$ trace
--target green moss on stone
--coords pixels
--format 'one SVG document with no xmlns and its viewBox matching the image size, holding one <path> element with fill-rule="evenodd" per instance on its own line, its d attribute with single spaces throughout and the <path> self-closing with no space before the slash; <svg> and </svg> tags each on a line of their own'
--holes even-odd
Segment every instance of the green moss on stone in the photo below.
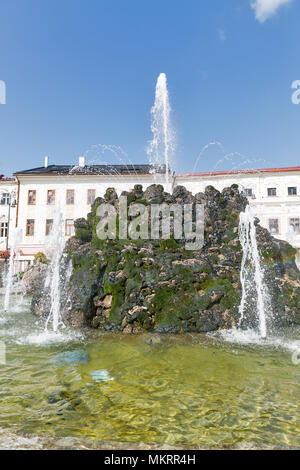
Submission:
<svg viewBox="0 0 300 470">
<path fill-rule="evenodd" d="M 88 242 L 90 242 L 92 238 L 92 234 L 91 230 L 86 229 L 82 228 L 76 230 L 76 235 L 75 233 L 76 238 L 80 240 L 85 243 Z"/>
</svg>

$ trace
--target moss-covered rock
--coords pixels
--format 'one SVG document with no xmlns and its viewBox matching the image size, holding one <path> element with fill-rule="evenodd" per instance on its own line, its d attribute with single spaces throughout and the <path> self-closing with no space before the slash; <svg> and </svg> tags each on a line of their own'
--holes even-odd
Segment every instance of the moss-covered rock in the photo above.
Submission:
<svg viewBox="0 0 300 470">
<path fill-rule="evenodd" d="M 173 194 L 166 194 L 162 185 L 153 185 L 143 191 L 141 185 L 136 185 L 133 191 L 121 193 L 127 197 L 128 204 L 137 203 L 145 205 L 167 203 L 181 204 L 204 203 L 204 247 L 199 251 L 186 250 L 185 239 L 175 239 L 171 229 L 171 238 L 167 240 L 98 240 L 95 229 L 98 223 L 97 207 L 104 202 L 113 204 L 118 214 L 119 207 L 117 194 L 112 187 L 107 190 L 104 197 L 96 199 L 86 219 L 78 219 L 75 224 L 76 234 L 67 244 L 67 254 L 71 256 L 74 269 L 67 291 L 71 306 L 63 310 L 65 321 L 72 324 L 80 324 L 111 331 L 121 331 L 129 333 L 151 330 L 159 333 L 206 332 L 237 325 L 239 320 L 238 306 L 241 298 L 240 269 L 242 254 L 238 231 L 239 215 L 246 207 L 247 201 L 235 185 L 220 192 L 211 186 L 207 187 L 204 193 L 199 193 L 194 196 L 182 186 L 175 187 Z M 274 324 L 282 326 L 300 322 L 300 277 L 294 261 L 295 251 L 289 244 L 274 240 L 268 231 L 257 225 L 257 238 L 266 280 L 272 299 L 271 314 L 274 318 Z"/>
</svg>

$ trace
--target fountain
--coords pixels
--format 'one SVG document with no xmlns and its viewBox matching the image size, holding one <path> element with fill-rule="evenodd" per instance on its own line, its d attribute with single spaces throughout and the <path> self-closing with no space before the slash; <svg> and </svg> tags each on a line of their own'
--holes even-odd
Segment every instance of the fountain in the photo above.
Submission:
<svg viewBox="0 0 300 470">
<path fill-rule="evenodd" d="M 73 272 L 73 267 L 72 260 L 70 259 L 67 264 L 67 266 L 65 278 L 64 285 L 67 286 L 71 276 Z"/>
<path fill-rule="evenodd" d="M 174 140 L 174 132 L 172 128 L 170 117 L 171 108 L 170 106 L 167 85 L 167 79 L 165 74 L 161 73 L 158 78 L 156 86 L 155 101 L 151 111 L 151 130 L 153 134 L 153 138 L 148 147 L 147 152 L 150 162 L 154 169 L 154 174 L 165 165 L 165 182 L 167 191 L 171 191 L 169 178 L 170 160 L 175 145 Z"/>
<path fill-rule="evenodd" d="M 4 307 L 4 311 L 7 312 L 9 307 L 11 293 L 13 284 L 14 266 L 14 260 L 16 249 L 22 238 L 22 229 L 18 228 L 16 228 L 12 245 L 10 252 L 9 264 L 6 278 L 5 287 Z"/>
<path fill-rule="evenodd" d="M 4 264 L 3 262 L 3 266 L 1 274 L 1 282 L 3 287 L 5 288 L 6 281 L 7 277 L 7 267 L 6 263 L 7 265 L 6 261 Z"/>
<path fill-rule="evenodd" d="M 72 259 L 68 259 L 66 253 L 64 253 L 61 260 L 61 271 L 62 269 L 61 281 L 62 291 L 61 300 L 66 308 L 70 311 L 72 308 L 72 304 L 71 300 L 70 295 L 68 292 L 68 287 L 70 279 L 73 273 L 73 266 Z"/>
<path fill-rule="evenodd" d="M 120 165 L 125 166 L 129 173 L 131 170 L 137 176 L 138 176 L 133 163 L 126 152 L 120 146 L 103 144 L 97 144 L 93 145 L 82 154 L 85 156 L 87 163 L 86 165 L 88 169 L 93 165 L 112 165 L 105 159 L 103 160 L 104 155 L 107 154 L 113 157 L 114 160 L 119 162 Z M 110 172 L 115 176 L 120 176 L 120 173 L 116 169 L 111 167 Z M 108 173 L 99 171 L 101 172 L 99 173 L 104 175 Z M 112 160 L 109 157 L 108 160 Z"/>
<path fill-rule="evenodd" d="M 215 147 L 220 151 L 222 155 L 220 159 L 218 159 L 216 163 L 210 172 L 212 174 L 217 171 L 223 170 L 219 167 L 225 163 L 226 163 L 226 171 L 232 171 L 249 170 L 256 171 L 253 165 L 259 164 L 261 167 L 266 166 L 269 162 L 263 159 L 259 158 L 251 158 L 236 151 L 233 151 L 228 153 L 225 149 L 222 143 L 218 141 L 211 141 L 202 148 L 196 160 L 192 171 L 193 173 L 197 171 L 197 168 L 200 161 L 205 155 L 207 151 L 213 147 Z"/>
<path fill-rule="evenodd" d="M 251 304 L 253 310 L 253 303 L 258 316 L 259 330 L 261 338 L 266 338 L 267 334 L 267 327 L 266 314 L 269 297 L 267 288 L 264 282 L 264 274 L 260 264 L 260 258 L 257 246 L 255 220 L 249 204 L 244 211 L 240 213 L 239 232 L 239 237 L 243 252 L 243 255 L 240 274 L 240 279 L 242 287 L 242 298 L 239 308 L 240 316 L 239 327 L 242 325 L 248 305 Z"/>
<path fill-rule="evenodd" d="M 63 216 L 60 210 L 58 208 L 53 221 L 53 226 L 49 237 L 47 251 L 48 256 L 50 256 L 51 261 L 48 267 L 45 283 L 45 289 L 49 291 L 50 303 L 50 312 L 46 322 L 45 328 L 47 331 L 49 322 L 52 320 L 53 331 L 57 333 L 59 325 L 63 323 L 62 322 L 60 311 L 60 307 L 61 291 L 60 287 L 61 283 L 61 261 L 65 245 L 65 239 L 63 231 Z"/>
</svg>

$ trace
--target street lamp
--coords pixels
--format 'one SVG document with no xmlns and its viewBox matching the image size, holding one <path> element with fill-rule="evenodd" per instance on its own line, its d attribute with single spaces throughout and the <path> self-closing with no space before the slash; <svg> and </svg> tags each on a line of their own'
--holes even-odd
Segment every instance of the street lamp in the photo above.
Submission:
<svg viewBox="0 0 300 470">
<path fill-rule="evenodd" d="M 10 221 L 10 217 L 11 207 L 15 207 L 16 205 L 16 192 L 17 191 L 13 190 L 10 191 L 4 188 L 0 192 L 2 195 L 0 204 L 5 206 L 8 202 L 8 219 L 7 224 L 6 243 L 6 250 L 8 250 L 9 233 Z M 4 196 L 8 195 L 8 198 Z"/>
</svg>

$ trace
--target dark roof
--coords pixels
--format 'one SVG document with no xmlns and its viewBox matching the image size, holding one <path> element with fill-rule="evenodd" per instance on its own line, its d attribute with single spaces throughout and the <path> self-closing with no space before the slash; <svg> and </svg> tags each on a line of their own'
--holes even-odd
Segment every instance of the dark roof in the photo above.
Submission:
<svg viewBox="0 0 300 470">
<path fill-rule="evenodd" d="M 48 175 L 52 174 L 65 175 L 80 174 L 95 175 L 136 175 L 149 174 L 153 172 L 153 167 L 148 164 L 129 164 L 127 165 L 87 165 L 83 167 L 78 166 L 66 165 L 50 165 L 47 167 L 42 167 L 26 170 L 16 172 L 15 175 Z M 165 172 L 165 166 L 163 165 L 156 169 L 156 172 L 163 173 Z"/>
</svg>

